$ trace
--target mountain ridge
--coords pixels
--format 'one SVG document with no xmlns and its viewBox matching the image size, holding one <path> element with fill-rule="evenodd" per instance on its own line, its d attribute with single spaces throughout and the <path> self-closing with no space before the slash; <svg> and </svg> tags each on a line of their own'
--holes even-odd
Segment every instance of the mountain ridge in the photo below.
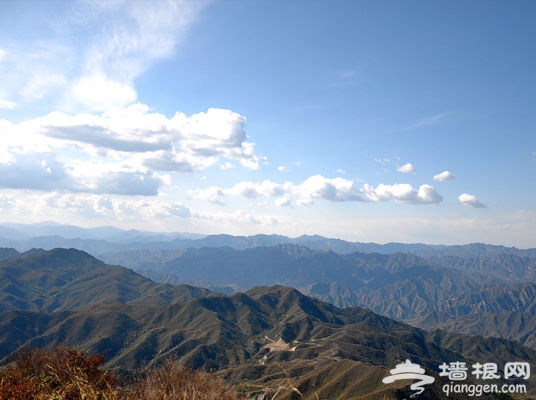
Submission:
<svg viewBox="0 0 536 400">
<path fill-rule="evenodd" d="M 79 300 L 60 302 L 51 312 L 11 309 L 0 313 L 0 359 L 6 360 L 13 351 L 30 347 L 53 347 L 62 344 L 106 355 L 106 366 L 118 372 L 155 365 L 172 356 L 189 367 L 215 371 L 238 386 L 251 399 L 280 393 L 281 399 L 292 399 L 295 387 L 309 399 L 320 393 L 330 399 L 386 398 L 394 399 L 404 391 L 404 385 L 385 386 L 381 381 L 391 367 L 408 358 L 435 372 L 443 361 L 463 361 L 494 360 L 501 363 L 518 360 L 536 363 L 536 351 L 505 339 L 460 336 L 442 331 L 429 332 L 393 320 L 361 307 L 341 308 L 305 295 L 296 289 L 286 286 L 258 286 L 244 292 L 226 295 L 186 286 L 180 289 L 167 285 L 159 285 L 125 268 L 105 264 L 86 253 L 73 249 L 30 252 L 15 260 L 0 261 L 0 271 L 12 272 L 16 266 L 17 274 L 6 273 L 4 283 L 40 282 L 43 272 L 50 274 L 40 287 L 47 290 L 53 285 L 61 293 L 72 295 Z M 126 292 L 107 297 L 95 295 L 93 291 L 96 273 L 100 290 L 107 291 L 117 286 L 117 280 L 128 283 Z M 440 393 L 438 385 L 430 388 L 430 396 L 434 393 Z M 90 283 L 84 291 L 80 289 L 80 282 Z M 185 295 L 178 301 L 175 292 Z M 169 294 L 169 298 L 161 298 L 160 293 Z"/>
<path fill-rule="evenodd" d="M 536 257 L 536 248 L 525 249 L 480 243 L 444 245 L 417 243 L 400 243 L 394 242 L 382 244 L 350 241 L 316 235 L 304 235 L 293 238 L 274 234 L 261 234 L 249 236 L 237 236 L 225 234 L 215 235 L 205 235 L 190 233 L 174 233 L 125 230 L 113 227 L 82 228 L 77 226 L 48 223 L 36 224 L 0 224 L 0 247 L 10 247 L 22 252 L 34 248 L 49 249 L 59 247 L 80 249 L 99 257 L 125 251 L 140 249 L 155 250 L 175 250 L 190 247 L 230 247 L 239 250 L 281 244 L 294 244 L 316 249 L 329 249 L 341 254 L 357 252 L 390 254 L 402 252 L 415 254 L 424 257 L 442 256 L 458 256 L 462 258 L 489 257 L 502 254 L 513 254 L 529 257 Z"/>
<path fill-rule="evenodd" d="M 342 307 L 356 306 L 369 307 L 378 313 L 415 325 L 429 328 L 432 319 L 428 317 L 437 313 L 460 319 L 457 324 L 449 322 L 443 318 L 445 328 L 457 329 L 463 321 L 471 321 L 461 317 L 491 311 L 495 313 L 518 312 L 527 312 L 527 318 L 536 320 L 536 293 L 534 285 L 536 281 L 536 259 L 509 254 L 475 259 L 464 259 L 457 257 L 439 257 L 425 258 L 409 253 L 382 254 L 376 253 L 359 253 L 340 254 L 329 250 L 319 250 L 291 244 L 283 244 L 270 247 L 258 247 L 239 251 L 228 247 L 183 249 L 167 259 L 151 264 L 149 258 L 153 253 L 149 251 L 137 259 L 144 268 L 137 271 L 158 282 L 183 283 L 205 287 L 220 292 L 231 293 L 260 285 L 274 285 L 279 284 L 296 287 L 304 293 Z M 510 331 L 486 329 L 489 334 L 514 338 L 532 346 L 535 342 L 536 334 L 532 333 L 522 334 L 516 333 L 514 325 Z"/>
</svg>

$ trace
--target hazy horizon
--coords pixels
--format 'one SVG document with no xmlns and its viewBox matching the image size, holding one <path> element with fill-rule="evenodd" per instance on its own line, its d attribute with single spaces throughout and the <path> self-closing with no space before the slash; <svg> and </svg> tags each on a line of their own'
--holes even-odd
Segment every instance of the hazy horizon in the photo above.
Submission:
<svg viewBox="0 0 536 400">
<path fill-rule="evenodd" d="M 2 238 L 2 227 L 6 227 L 9 229 L 19 230 L 30 238 L 34 238 L 49 235 L 57 235 L 69 239 L 93 240 L 98 239 L 115 242 L 120 239 L 116 237 L 101 236 L 102 233 L 115 235 L 124 233 L 145 236 L 149 238 L 157 236 L 166 236 L 171 240 L 177 238 L 189 240 L 195 240 L 213 236 L 225 235 L 237 237 L 276 236 L 288 237 L 290 239 L 297 239 L 303 237 L 319 237 L 331 240 L 341 240 L 350 243 L 372 244 L 381 246 L 390 244 L 413 245 L 440 246 L 461 246 L 477 244 L 508 247 L 516 248 L 520 250 L 532 250 L 532 247 L 526 247 L 508 246 L 501 243 L 471 242 L 438 243 L 393 241 L 389 242 L 357 241 L 347 240 L 340 237 L 320 235 L 312 232 L 294 236 L 284 235 L 276 233 L 263 233 L 261 232 L 250 235 L 234 235 L 224 232 L 207 234 L 206 233 L 179 231 L 157 231 L 133 229 L 123 229 L 115 226 L 109 225 L 92 226 L 84 227 L 78 225 L 62 224 L 52 221 L 42 221 L 42 222 L 30 224 L 12 223 L 0 223 L 0 238 Z M 84 235 L 80 235 L 81 231 L 86 231 Z M 93 233 L 88 235 L 89 230 Z M 122 239 L 127 240 L 128 236 Z M 16 241 L 21 239 L 12 239 Z M 60 229 L 59 233 L 56 229 Z"/>
</svg>

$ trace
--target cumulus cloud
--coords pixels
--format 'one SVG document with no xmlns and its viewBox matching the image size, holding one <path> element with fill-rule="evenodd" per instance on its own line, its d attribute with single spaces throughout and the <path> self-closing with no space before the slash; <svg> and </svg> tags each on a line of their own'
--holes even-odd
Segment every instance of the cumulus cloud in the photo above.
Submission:
<svg viewBox="0 0 536 400">
<path fill-rule="evenodd" d="M 366 184 L 359 188 L 354 180 L 342 178 L 327 178 L 321 175 L 314 175 L 299 184 L 288 182 L 279 184 L 272 181 L 252 182 L 247 181 L 237 184 L 231 188 L 227 189 L 212 186 L 206 189 L 190 192 L 194 197 L 204 200 L 208 200 L 214 203 L 221 203 L 221 198 L 225 196 L 242 196 L 247 198 L 266 197 L 276 198 L 275 204 L 279 206 L 291 206 L 293 201 L 298 205 L 311 206 L 315 200 L 321 200 L 337 202 L 355 201 L 364 202 L 371 202 L 392 201 L 410 204 L 433 204 L 441 202 L 443 198 L 432 186 L 424 184 L 417 189 L 408 184 L 380 184 L 376 187 Z"/>
<path fill-rule="evenodd" d="M 41 117 L 15 124 L 0 119 L 0 167 L 1 171 L 0 186 L 12 188 L 56 189 L 102 193 L 155 195 L 165 182 L 162 173 L 173 172 L 185 173 L 202 170 L 219 163 L 230 166 L 230 161 L 238 161 L 244 168 L 257 169 L 261 158 L 255 153 L 255 144 L 247 142 L 245 117 L 230 110 L 212 108 L 207 111 L 188 116 L 179 112 L 170 118 L 162 114 L 151 112 L 146 105 L 135 104 L 125 108 L 114 109 L 101 114 L 79 114 L 71 115 L 60 112 L 53 112 Z"/>
<path fill-rule="evenodd" d="M 468 194 L 466 193 L 462 193 L 458 198 L 458 199 L 463 205 L 468 206 L 475 208 L 485 208 L 488 206 L 485 204 L 477 199 L 475 195 Z"/>
<path fill-rule="evenodd" d="M 316 175 L 308 178 L 296 188 L 296 192 L 298 193 L 302 200 L 313 199 L 320 199 L 332 201 L 365 201 L 365 198 L 362 192 L 357 188 L 352 180 L 341 178 L 327 178 L 321 175 Z"/>
<path fill-rule="evenodd" d="M 431 186 L 426 184 L 420 185 L 418 189 L 413 188 L 410 184 L 396 184 L 390 185 L 380 184 L 375 188 L 369 185 L 364 185 L 364 198 L 368 201 L 392 201 L 411 204 L 436 204 L 441 202 L 444 198 Z"/>
<path fill-rule="evenodd" d="M 269 180 L 265 180 L 259 183 L 249 182 L 241 182 L 235 185 L 233 188 L 226 192 L 227 194 L 236 195 L 241 195 L 248 198 L 255 198 L 261 196 L 271 197 L 275 196 L 279 196 L 284 194 L 285 185 L 278 184 Z"/>
<path fill-rule="evenodd" d="M 433 176 L 433 179 L 436 181 L 440 181 L 440 182 L 452 180 L 456 179 L 457 177 L 449 171 L 447 170 Z"/>
<path fill-rule="evenodd" d="M 0 187 L 12 189 L 24 189 L 46 191 L 61 191 L 134 195 L 158 195 L 158 188 L 165 183 L 165 179 L 155 173 L 132 170 L 113 170 L 113 166 L 108 165 L 88 164 L 79 163 L 78 169 L 74 169 L 72 165 L 68 167 L 56 157 L 55 153 L 40 153 L 36 152 L 20 153 L 13 151 L 7 151 L 0 162 Z"/>
<path fill-rule="evenodd" d="M 95 181 L 91 188 L 80 188 L 84 191 L 89 191 L 99 193 L 105 193 L 125 195 L 135 195 L 154 196 L 158 194 L 158 190 L 163 182 L 161 178 L 150 172 L 142 173 L 138 171 L 131 172 L 126 171 L 122 172 L 116 172 L 100 175 Z"/>
<path fill-rule="evenodd" d="M 412 164 L 411 163 L 407 163 L 401 166 L 397 167 L 397 171 L 404 173 L 410 173 L 414 172 L 414 168 Z"/>
<path fill-rule="evenodd" d="M 216 163 L 220 157 L 237 160 L 244 166 L 251 169 L 258 168 L 259 157 L 255 154 L 254 145 L 246 141 L 245 117 L 230 110 L 211 108 L 206 112 L 201 112 L 188 116 L 178 111 L 171 119 L 159 113 L 151 113 L 146 105 L 136 104 L 122 109 L 118 109 L 99 115 L 79 115 L 71 116 L 60 113 L 54 113 L 45 118 L 49 123 L 43 127 L 43 133 L 50 137 L 93 147 L 97 149 L 144 154 L 139 158 L 145 166 L 157 170 L 187 172 L 203 169 Z"/>
<path fill-rule="evenodd" d="M 40 204 L 40 211 L 49 214 L 56 212 L 59 210 L 67 213 L 85 218 L 94 218 L 105 217 L 115 215 L 115 210 L 114 203 L 111 197 L 105 195 L 89 194 L 71 194 L 52 193 L 44 198 L 44 204 Z"/>
<path fill-rule="evenodd" d="M 215 186 L 211 186 L 205 189 L 191 190 L 190 189 L 189 194 L 196 198 L 200 200 L 208 201 L 212 203 L 219 204 L 223 205 L 224 203 L 219 199 L 225 195 L 224 189 Z"/>
<path fill-rule="evenodd" d="M 49 190 L 60 189 L 73 184 L 62 163 L 56 159 L 55 155 L 51 153 L 27 153 L 23 154 L 15 152 L 6 152 L 0 161 L 0 187 L 7 188 Z"/>
</svg>

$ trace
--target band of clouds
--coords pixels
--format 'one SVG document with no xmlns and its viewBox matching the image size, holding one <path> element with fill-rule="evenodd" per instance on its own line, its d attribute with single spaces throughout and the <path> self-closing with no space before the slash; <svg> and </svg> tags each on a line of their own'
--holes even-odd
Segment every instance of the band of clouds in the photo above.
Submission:
<svg viewBox="0 0 536 400">
<path fill-rule="evenodd" d="M 315 175 L 298 184 L 287 182 L 281 184 L 268 180 L 260 182 L 241 182 L 228 189 L 212 186 L 205 189 L 189 191 L 191 195 L 197 199 L 209 201 L 214 203 L 223 204 L 222 198 L 229 196 L 241 196 L 252 199 L 259 197 L 271 197 L 276 198 L 275 203 L 280 206 L 302 205 L 309 206 L 313 204 L 315 200 L 322 200 L 334 202 L 345 202 L 349 201 L 366 202 L 372 202 L 393 201 L 398 203 L 415 204 L 438 204 L 444 199 L 431 185 L 424 184 L 416 188 L 409 184 L 380 184 L 375 187 L 366 183 L 360 187 L 352 180 L 339 177 L 335 178 L 327 178 L 321 175 Z"/>
<path fill-rule="evenodd" d="M 144 221 L 163 221 L 170 226 L 180 221 L 191 220 L 193 225 L 212 224 L 235 224 L 273 226 L 278 224 L 278 219 L 270 215 L 254 215 L 241 209 L 237 209 L 230 212 L 218 211 L 206 211 L 193 208 L 177 201 L 167 201 L 157 197 L 123 196 L 100 194 L 72 193 L 62 193 L 58 192 L 42 193 L 16 190 L 8 194 L 0 194 L 0 211 L 10 213 L 18 216 L 17 221 L 24 221 L 27 217 L 31 221 L 39 220 L 46 216 L 46 220 L 54 217 L 59 221 L 70 223 L 78 219 L 107 222 L 112 218 L 119 222 L 127 222 L 137 224 Z"/>
<path fill-rule="evenodd" d="M 432 204 L 440 204 L 443 200 L 443 196 L 432 186 L 428 184 L 423 184 L 416 188 L 407 183 L 379 184 L 375 187 L 369 184 L 358 186 L 355 181 L 341 177 L 333 178 L 327 178 L 321 175 L 315 175 L 298 184 L 287 182 L 281 184 L 270 180 L 266 180 L 259 182 L 246 181 L 240 182 L 227 189 L 215 186 L 211 186 L 207 188 L 189 191 L 190 195 L 197 199 L 217 204 L 224 205 L 224 198 L 240 196 L 250 199 L 261 197 L 274 198 L 275 206 L 312 206 L 315 200 L 320 200 L 334 202 L 392 202 L 417 205 Z M 487 208 L 486 204 L 477 199 L 474 195 L 463 193 L 458 197 L 458 201 L 463 205 L 475 208 Z M 434 180 L 441 181 L 456 179 L 454 175 L 448 171 L 444 171 L 434 176 Z"/>
</svg>

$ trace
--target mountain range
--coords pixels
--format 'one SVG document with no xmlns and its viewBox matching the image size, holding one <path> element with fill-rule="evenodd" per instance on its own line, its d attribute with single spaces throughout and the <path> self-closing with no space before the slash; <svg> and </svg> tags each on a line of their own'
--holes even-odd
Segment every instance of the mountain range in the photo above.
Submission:
<svg viewBox="0 0 536 400">
<path fill-rule="evenodd" d="M 329 250 L 313 250 L 301 246 L 286 244 L 269 247 L 259 247 L 243 250 L 221 247 L 194 248 L 165 251 L 138 250 L 105 256 L 106 261 L 128 266 L 157 282 L 186 283 L 197 285 L 228 293 L 261 285 L 285 285 L 295 287 L 303 293 L 331 303 L 339 307 L 361 306 L 370 308 L 379 314 L 426 329 L 441 328 L 464 334 L 483 334 L 515 340 L 536 348 L 536 258 L 510 254 L 468 258 L 453 256 L 420 257 L 410 253 L 383 254 L 358 252 L 339 254 Z M 499 321 L 517 321 L 521 323 L 496 323 Z"/>
<path fill-rule="evenodd" d="M 294 238 L 278 235 L 235 236 L 222 234 L 218 235 L 204 235 L 189 233 L 170 233 L 133 230 L 124 230 L 113 227 L 82 228 L 75 226 L 46 222 L 34 224 L 0 224 L 0 247 L 13 248 L 19 251 L 26 251 L 33 248 L 49 249 L 62 247 L 82 250 L 98 257 L 124 251 L 141 250 L 172 252 L 178 249 L 212 247 L 229 247 L 239 251 L 259 247 L 269 247 L 285 244 L 293 244 L 315 250 L 330 250 L 336 253 L 343 254 L 355 252 L 387 254 L 402 253 L 411 253 L 421 257 L 444 257 L 451 256 L 467 259 L 511 254 L 523 257 L 536 257 L 536 249 L 524 249 L 479 243 L 473 243 L 462 245 L 433 245 L 418 243 L 388 243 L 384 244 L 352 242 L 334 238 L 328 238 L 316 235 L 305 235 Z"/>
<path fill-rule="evenodd" d="M 14 224 L 0 226 L 0 243 L 13 243 L 18 251 L 28 250 L 32 246 L 48 249 L 58 246 L 85 250 L 110 264 L 126 266 L 159 283 L 181 284 L 186 283 L 229 294 L 259 285 L 281 284 L 298 288 L 302 293 L 327 301 L 339 307 L 356 306 L 368 307 L 380 314 L 427 329 L 441 328 L 460 333 L 483 334 L 515 340 L 530 346 L 536 346 L 535 298 L 536 266 L 536 249 L 526 249 L 474 243 L 454 246 L 392 243 L 387 244 L 357 243 L 317 236 L 304 236 L 293 238 L 277 235 L 234 236 L 226 235 L 203 236 L 185 233 L 155 233 L 104 227 L 88 229 L 49 223 L 28 225 Z M 516 323 L 499 323 L 502 321 L 516 321 Z"/>
<path fill-rule="evenodd" d="M 12 249 L 1 249 L 0 254 L 0 359 L 7 361 L 13 352 L 26 347 L 52 347 L 60 343 L 106 355 L 106 366 L 124 374 L 135 369 L 153 365 L 171 357 L 191 367 L 216 371 L 250 399 L 274 398 L 281 399 L 388 399 L 405 398 L 413 393 L 403 381 L 388 386 L 381 381 L 397 363 L 410 359 L 430 371 L 437 379 L 422 398 L 442 398 L 441 386 L 446 380 L 437 374 L 441 363 L 455 361 L 471 363 L 491 360 L 499 365 L 515 361 L 536 363 L 536 350 L 506 339 L 459 335 L 439 330 L 426 331 L 377 314 L 369 309 L 358 307 L 341 308 L 306 295 L 289 286 L 257 286 L 242 292 L 227 295 L 188 285 L 158 284 L 125 267 L 109 265 L 85 252 L 74 249 L 32 250 L 22 253 Z M 300 260 L 312 251 L 302 247 L 283 246 L 288 257 Z M 393 262 L 386 265 L 381 257 L 373 256 L 377 263 L 393 273 L 404 271 Z M 322 252 L 321 260 L 337 261 L 335 252 Z M 284 265 L 273 269 L 276 275 L 284 270 Z M 294 279 L 299 283 L 300 273 L 294 273 Z M 533 388 L 533 377 L 527 383 Z M 482 398 L 500 398 L 489 395 Z"/>
</svg>

